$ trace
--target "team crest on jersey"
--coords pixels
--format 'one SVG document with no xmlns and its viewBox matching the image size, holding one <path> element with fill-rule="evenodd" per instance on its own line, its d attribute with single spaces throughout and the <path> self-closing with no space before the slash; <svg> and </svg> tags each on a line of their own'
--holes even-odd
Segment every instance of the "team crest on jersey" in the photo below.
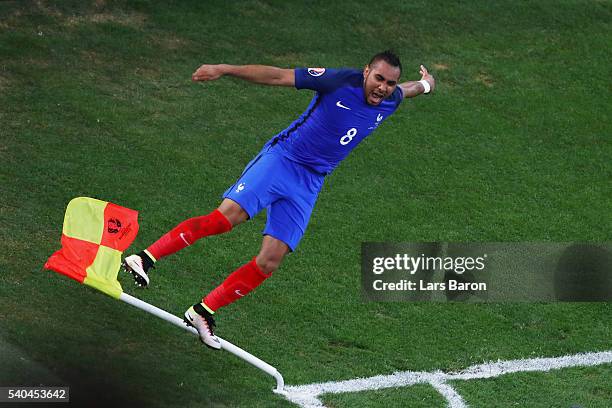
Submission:
<svg viewBox="0 0 612 408">
<path fill-rule="evenodd" d="M 382 114 L 379 113 L 376 118 L 376 122 L 375 122 L 374 126 L 369 127 L 368 129 L 371 130 L 376 129 L 382 122 L 383 118 L 384 118 Z"/>
<path fill-rule="evenodd" d="M 314 77 L 318 77 L 324 74 L 325 72 L 325 68 L 308 68 L 308 74 Z"/>
</svg>

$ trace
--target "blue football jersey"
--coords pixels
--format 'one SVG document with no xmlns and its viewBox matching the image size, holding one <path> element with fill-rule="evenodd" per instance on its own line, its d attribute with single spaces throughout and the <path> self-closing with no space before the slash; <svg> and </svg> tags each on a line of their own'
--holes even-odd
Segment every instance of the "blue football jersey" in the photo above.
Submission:
<svg viewBox="0 0 612 408">
<path fill-rule="evenodd" d="M 319 173 L 328 174 L 366 137 L 370 134 L 397 109 L 403 99 L 403 95 L 399 85 L 391 95 L 377 106 L 370 105 L 366 102 L 363 87 L 363 71 L 352 69 L 297 68 L 295 72 L 295 85 L 297 89 L 308 89 L 316 91 L 311 103 L 298 119 L 268 142 L 291 160 L 309 167 Z"/>
</svg>

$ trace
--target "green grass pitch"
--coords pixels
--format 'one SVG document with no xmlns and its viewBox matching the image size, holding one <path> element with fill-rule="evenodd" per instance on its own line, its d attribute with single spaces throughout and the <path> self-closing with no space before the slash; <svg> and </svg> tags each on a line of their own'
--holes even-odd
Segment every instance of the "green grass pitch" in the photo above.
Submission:
<svg viewBox="0 0 612 408">
<path fill-rule="evenodd" d="M 264 64 L 283 66 L 361 67 L 378 51 L 393 47 L 402 58 L 404 80 L 418 79 L 418 64 L 425 64 L 438 80 L 436 94 L 407 101 L 327 179 L 302 245 L 260 289 L 218 313 L 219 335 L 278 367 L 289 385 L 341 380 L 411 370 L 455 370 L 490 361 L 612 350 L 612 307 L 605 303 L 495 304 L 364 303 L 360 291 L 360 243 L 366 241 L 413 242 L 610 241 L 612 228 L 612 144 L 610 71 L 612 58 L 612 3 L 608 1 L 379 1 L 375 2 L 193 1 L 2 1 L 0 7 L 0 385 L 70 384 L 73 406 L 212 407 L 294 407 L 272 391 L 272 380 L 229 354 L 205 351 L 199 342 L 166 323 L 42 268 L 46 258 L 58 248 L 64 209 L 72 197 L 90 196 L 139 210 L 141 230 L 132 248 L 140 250 L 185 218 L 209 212 L 263 143 L 302 113 L 313 94 L 307 91 L 258 86 L 230 78 L 204 84 L 193 84 L 189 76 L 201 63 Z M 258 251 L 264 213 L 228 235 L 210 238 L 158 264 L 149 290 L 136 291 L 127 276 L 119 275 L 125 291 L 178 315 Z M 612 396 L 612 367 L 608 365 L 524 374 L 454 384 L 470 407 L 608 407 Z M 420 386 L 322 397 L 328 407 L 444 407 L 446 401 L 429 386 Z"/>
</svg>

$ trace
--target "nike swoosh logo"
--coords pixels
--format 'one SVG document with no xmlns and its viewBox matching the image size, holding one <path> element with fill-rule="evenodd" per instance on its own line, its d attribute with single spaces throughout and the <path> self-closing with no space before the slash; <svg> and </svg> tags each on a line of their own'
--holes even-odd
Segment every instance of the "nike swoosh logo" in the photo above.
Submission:
<svg viewBox="0 0 612 408">
<path fill-rule="evenodd" d="M 184 234 L 185 233 L 180 233 L 179 235 L 182 240 L 184 241 L 187 246 L 190 246 L 191 245 L 187 240 Z"/>
<path fill-rule="evenodd" d="M 344 109 L 350 110 L 352 109 L 342 104 L 341 101 L 337 101 L 336 106 L 337 106 Z"/>
<path fill-rule="evenodd" d="M 240 290 L 235 290 L 235 293 L 239 296 L 244 297 L 245 295 L 240 292 Z"/>
</svg>

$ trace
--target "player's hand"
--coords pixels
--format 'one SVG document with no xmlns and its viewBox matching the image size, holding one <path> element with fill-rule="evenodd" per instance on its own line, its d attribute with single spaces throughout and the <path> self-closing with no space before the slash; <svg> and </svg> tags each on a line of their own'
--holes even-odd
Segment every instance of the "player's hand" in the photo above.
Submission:
<svg viewBox="0 0 612 408">
<path fill-rule="evenodd" d="M 419 73 L 422 75 L 421 80 L 425 80 L 430 84 L 431 88 L 431 92 L 434 90 L 435 86 L 435 78 L 430 74 L 429 74 L 427 69 L 424 65 L 420 65 L 420 69 Z"/>
<path fill-rule="evenodd" d="M 215 80 L 221 77 L 224 73 L 223 66 L 221 65 L 214 65 L 204 64 L 199 67 L 192 75 L 192 81 L 210 81 Z"/>
</svg>

